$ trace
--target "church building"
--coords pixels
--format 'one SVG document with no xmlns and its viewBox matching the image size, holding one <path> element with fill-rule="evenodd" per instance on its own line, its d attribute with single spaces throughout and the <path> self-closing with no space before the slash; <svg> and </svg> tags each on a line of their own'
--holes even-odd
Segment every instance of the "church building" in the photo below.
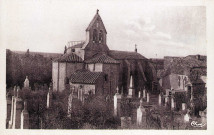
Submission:
<svg viewBox="0 0 214 135">
<path fill-rule="evenodd" d="M 116 88 L 119 87 L 119 93 L 124 93 L 122 94 L 127 95 L 130 84 L 130 78 L 133 77 L 133 83 L 134 91 L 133 95 L 137 96 L 138 92 L 145 89 L 149 92 L 157 93 L 157 85 L 155 88 L 154 85 L 157 80 L 155 69 L 149 60 L 137 52 L 137 48 L 131 52 L 125 51 L 110 50 L 107 44 L 107 31 L 101 18 L 99 14 L 99 9 L 96 13 L 86 30 L 86 40 L 77 42 L 78 41 L 73 42 L 71 41 L 65 49 L 64 55 L 56 59 L 52 63 L 52 71 L 53 87 L 53 91 L 58 91 L 60 92 L 66 89 L 66 85 L 69 85 L 72 92 L 76 92 L 79 99 L 83 100 L 83 95 L 92 94 L 98 95 L 101 94 L 105 96 L 113 96 L 116 92 Z"/>
</svg>

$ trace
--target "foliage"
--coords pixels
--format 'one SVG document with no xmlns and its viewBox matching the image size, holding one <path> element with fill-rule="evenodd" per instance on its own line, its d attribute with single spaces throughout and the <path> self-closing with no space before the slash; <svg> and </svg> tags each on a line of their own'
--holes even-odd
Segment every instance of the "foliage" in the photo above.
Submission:
<svg viewBox="0 0 214 135">
<path fill-rule="evenodd" d="M 30 55 L 28 51 L 25 55 L 15 53 L 9 50 L 7 50 L 6 55 L 6 78 L 7 88 L 11 87 L 12 86 L 17 85 L 22 87 L 23 85 L 24 79 L 25 81 L 26 76 L 28 76 L 30 83 L 31 88 L 34 89 L 35 87 L 35 85 L 48 84 L 51 82 L 52 70 L 52 65 L 51 58 L 44 57 L 41 55 L 35 54 L 37 55 Z M 41 88 L 36 87 L 37 90 Z"/>
</svg>

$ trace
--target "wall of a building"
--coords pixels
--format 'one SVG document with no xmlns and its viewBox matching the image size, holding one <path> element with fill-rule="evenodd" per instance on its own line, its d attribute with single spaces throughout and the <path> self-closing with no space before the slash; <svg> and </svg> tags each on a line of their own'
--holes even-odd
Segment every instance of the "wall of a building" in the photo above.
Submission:
<svg viewBox="0 0 214 135">
<path fill-rule="evenodd" d="M 66 53 L 69 54 L 74 53 L 78 56 L 82 58 L 84 61 L 84 50 L 80 48 L 72 48 L 71 47 L 67 49 Z M 73 52 L 72 50 L 74 49 L 76 51 Z"/>
<path fill-rule="evenodd" d="M 59 85 L 58 89 L 59 87 L 58 91 L 60 91 L 60 92 L 64 90 L 65 89 L 65 85 L 66 73 L 66 63 L 62 62 L 64 63 L 59 62 Z"/>
<path fill-rule="evenodd" d="M 75 72 L 75 71 L 83 68 L 83 63 L 74 63 L 58 62 L 53 62 L 52 65 L 52 72 L 53 86 L 53 90 L 55 91 L 59 90 L 57 91 L 63 91 L 65 88 L 65 84 L 67 81 L 71 76 L 71 74 Z"/>
<path fill-rule="evenodd" d="M 137 95 L 140 90 L 142 91 L 146 85 L 146 88 L 147 89 L 149 90 L 149 86 L 147 86 L 147 83 L 148 85 L 150 81 L 151 83 L 152 77 L 153 77 L 152 72 L 146 71 L 148 70 L 146 64 L 147 63 L 142 60 L 127 60 L 129 63 L 126 62 L 126 60 L 118 60 L 120 61 L 119 70 L 118 69 L 119 75 L 119 83 L 118 81 L 119 88 L 120 90 L 123 86 L 123 92 L 124 94 L 128 94 L 129 85 L 130 81 L 130 77 L 132 74 L 133 82 L 133 86 L 135 90 L 135 94 Z"/>
<path fill-rule="evenodd" d="M 187 79 L 187 76 L 183 75 L 174 74 L 170 74 L 169 76 L 170 78 L 171 88 L 175 90 L 185 90 L 186 89 L 185 86 L 186 85 L 184 80 L 185 76 Z M 180 78 L 180 86 L 179 83 L 179 76 Z"/>
<path fill-rule="evenodd" d="M 119 65 L 117 64 L 103 64 L 103 68 L 104 76 L 107 75 L 107 80 L 105 81 L 104 79 L 104 94 L 107 94 L 105 95 L 109 94 L 113 96 L 115 94 L 116 90 L 116 88 L 118 85 L 119 71 L 118 73 L 119 69 Z"/>
<path fill-rule="evenodd" d="M 82 58 L 84 60 L 85 51 L 83 49 L 79 48 L 75 48 L 75 54 Z"/>
<path fill-rule="evenodd" d="M 92 91 L 93 94 L 95 94 L 95 91 L 96 87 L 95 89 L 95 84 L 83 84 L 71 83 L 71 87 L 75 87 L 76 91 L 77 91 L 77 93 L 80 88 L 81 85 L 83 90 L 84 90 L 84 94 L 89 94 L 89 91 Z"/>
<path fill-rule="evenodd" d="M 58 62 L 52 62 L 52 75 L 53 87 L 53 91 L 56 91 L 58 88 Z"/>
<path fill-rule="evenodd" d="M 66 63 L 66 77 L 69 78 L 71 77 L 71 73 L 72 75 L 76 70 L 83 69 L 83 63 Z"/>
<path fill-rule="evenodd" d="M 104 77 L 102 73 L 97 80 L 96 83 L 95 87 L 96 85 L 96 90 L 95 88 L 96 92 L 96 95 L 104 95 Z"/>
<path fill-rule="evenodd" d="M 102 72 L 103 70 L 103 64 L 101 63 L 96 63 L 95 66 L 95 72 Z"/>
<path fill-rule="evenodd" d="M 88 64 L 88 70 L 92 72 L 94 71 L 94 64 Z"/>
<path fill-rule="evenodd" d="M 188 79 L 189 78 L 185 75 L 171 74 L 167 76 L 166 76 L 161 79 L 162 83 L 162 84 L 163 89 L 167 89 L 182 90 L 187 90 L 187 87 L 185 87 Z M 179 83 L 179 76 L 180 78 L 180 86 Z M 185 81 L 184 82 L 185 76 L 187 80 Z"/>
</svg>

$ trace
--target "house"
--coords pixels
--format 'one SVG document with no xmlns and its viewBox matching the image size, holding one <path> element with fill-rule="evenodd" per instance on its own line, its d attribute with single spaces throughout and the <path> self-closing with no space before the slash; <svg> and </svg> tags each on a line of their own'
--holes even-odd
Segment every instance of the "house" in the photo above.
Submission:
<svg viewBox="0 0 214 135">
<path fill-rule="evenodd" d="M 190 55 L 192 56 L 182 57 L 165 57 L 164 66 L 164 72 L 162 72 L 161 78 L 159 82 L 162 87 L 163 91 L 167 96 L 172 94 L 175 95 L 176 93 L 182 95 L 181 99 L 177 99 L 177 101 L 184 102 L 190 104 L 191 100 L 195 99 L 198 100 L 197 98 L 199 97 L 203 97 L 205 95 L 206 91 L 206 69 L 207 71 L 206 65 L 206 61 L 199 59 L 198 58 L 198 54 L 197 57 Z"/>
</svg>

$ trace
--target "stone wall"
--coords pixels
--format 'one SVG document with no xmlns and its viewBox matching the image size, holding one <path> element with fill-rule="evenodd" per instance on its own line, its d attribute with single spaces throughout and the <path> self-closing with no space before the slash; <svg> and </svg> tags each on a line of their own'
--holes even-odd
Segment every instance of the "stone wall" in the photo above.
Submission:
<svg viewBox="0 0 214 135">
<path fill-rule="evenodd" d="M 71 74 L 75 72 L 76 70 L 83 69 L 83 63 L 74 63 L 58 62 L 53 62 L 52 74 L 53 84 L 53 90 L 56 91 L 63 91 L 65 88 L 66 83 L 70 83 L 68 81 L 68 79 L 70 79 Z"/>
<path fill-rule="evenodd" d="M 58 90 L 58 69 L 59 71 L 58 66 L 58 62 L 53 62 L 52 65 L 52 74 L 53 86 L 53 90 L 56 91 Z"/>
<path fill-rule="evenodd" d="M 104 94 L 107 94 L 105 95 L 110 94 L 112 97 L 115 94 L 116 90 L 116 88 L 118 85 L 119 72 L 118 71 L 119 65 L 117 64 L 103 64 L 104 80 Z"/>
</svg>

